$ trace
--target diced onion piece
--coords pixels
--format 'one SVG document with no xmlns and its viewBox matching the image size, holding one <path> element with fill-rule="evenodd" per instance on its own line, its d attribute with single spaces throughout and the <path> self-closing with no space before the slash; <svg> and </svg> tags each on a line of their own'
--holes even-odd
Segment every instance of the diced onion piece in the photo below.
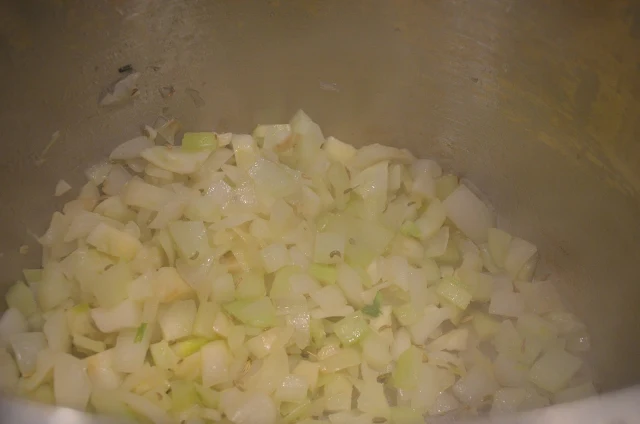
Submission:
<svg viewBox="0 0 640 424">
<path fill-rule="evenodd" d="M 298 181 L 299 177 L 298 172 L 281 164 L 276 163 L 264 158 L 257 158 L 249 167 L 247 172 L 254 182 L 259 190 L 266 192 L 277 198 L 281 198 L 289 196 L 299 191 L 301 187 Z"/>
<path fill-rule="evenodd" d="M 210 149 L 195 152 L 189 151 L 183 148 L 170 147 L 166 146 L 153 146 L 142 151 L 140 155 L 149 162 L 158 167 L 177 174 L 191 174 L 197 171 L 203 164 L 211 153 Z"/>
<path fill-rule="evenodd" d="M 171 267 L 164 267 L 159 269 L 158 269 L 152 278 L 154 294 L 164 303 L 168 303 L 182 298 L 187 296 L 193 292 L 193 290 L 180 276 L 175 268 Z"/>
<path fill-rule="evenodd" d="M 328 153 L 329 157 L 333 160 L 341 163 L 345 165 L 354 157 L 357 151 L 354 147 L 337 139 L 336 137 L 328 136 L 322 148 Z"/>
<path fill-rule="evenodd" d="M 476 243 L 481 243 L 487 241 L 488 233 L 488 229 L 494 225 L 494 216 L 487 206 L 468 188 L 464 185 L 461 185 L 442 202 L 447 212 L 447 217 L 467 236 Z"/>
<path fill-rule="evenodd" d="M 167 413 L 162 408 L 152 401 L 142 396 L 131 393 L 123 393 L 122 396 L 123 401 L 133 410 L 137 413 L 150 420 L 151 422 L 161 424 L 168 424 L 174 422 Z"/>
<path fill-rule="evenodd" d="M 118 388 L 122 382 L 122 377 L 121 373 L 117 372 L 113 369 L 113 349 L 109 349 L 95 354 L 86 358 L 87 370 L 87 374 L 91 381 L 94 388 L 99 388 L 107 390 L 114 390 Z"/>
<path fill-rule="evenodd" d="M 491 314 L 512 317 L 517 317 L 525 312 L 525 306 L 524 299 L 522 294 L 505 291 L 498 292 L 495 292 L 491 297 L 491 302 L 489 307 L 489 311 Z"/>
<path fill-rule="evenodd" d="M 279 387 L 277 387 L 273 398 L 278 401 L 291 402 L 298 402 L 302 401 L 307 397 L 307 393 L 309 386 L 309 384 L 305 378 L 297 375 L 287 375 L 282 381 Z"/>
<path fill-rule="evenodd" d="M 12 350 L 18 367 L 23 377 L 30 377 L 36 370 L 36 366 L 38 353 L 47 347 L 47 342 L 44 333 L 40 332 L 26 332 L 24 333 L 14 334 L 10 336 L 10 345 Z"/>
<path fill-rule="evenodd" d="M 7 392 L 12 392 L 18 385 L 20 374 L 17 366 L 11 354 L 4 348 L 0 348 L 0 391 Z"/>
<path fill-rule="evenodd" d="M 516 237 L 512 239 L 504 260 L 505 268 L 511 277 L 516 277 L 526 262 L 532 258 L 537 252 L 536 246 L 522 239 Z"/>
<path fill-rule="evenodd" d="M 511 387 L 522 387 L 526 385 L 528 381 L 528 367 L 507 355 L 500 352 L 496 358 L 493 364 L 494 373 L 497 380 L 502 386 Z"/>
<path fill-rule="evenodd" d="M 498 390 L 497 390 L 494 396 L 491 410 L 491 414 L 512 413 L 517 412 L 520 406 L 527 397 L 527 390 L 520 388 L 503 388 Z"/>
<path fill-rule="evenodd" d="M 70 349 L 70 333 L 65 312 L 62 309 L 58 309 L 48 316 L 43 327 L 43 331 L 47 339 L 48 347 L 55 352 L 63 352 L 68 353 Z"/>
<path fill-rule="evenodd" d="M 106 195 L 113 196 L 120 194 L 126 185 L 132 178 L 131 174 L 121 165 L 114 165 L 111 169 L 107 177 L 103 183 L 102 188 L 103 191 Z"/>
<path fill-rule="evenodd" d="M 357 409 L 365 413 L 368 413 L 376 417 L 383 417 L 388 418 L 390 415 L 390 411 L 388 402 L 384 392 L 384 387 L 382 384 L 375 381 L 368 381 L 359 387 L 360 395 L 357 402 Z"/>
<path fill-rule="evenodd" d="M 566 387 L 570 380 L 582 366 L 582 361 L 578 358 L 560 349 L 554 349 L 546 352 L 532 367 L 529 373 L 529 380 L 539 387 L 550 392 L 555 393 Z"/>
<path fill-rule="evenodd" d="M 461 329 L 456 329 L 444 334 L 426 346 L 426 350 L 435 351 L 445 350 L 452 351 L 462 351 L 466 349 L 469 332 L 466 328 L 459 328 Z"/>
<path fill-rule="evenodd" d="M 28 324 L 23 314 L 18 309 L 11 307 L 5 311 L 0 318 L 0 348 L 5 348 L 9 343 L 12 335 L 28 332 Z"/>
<path fill-rule="evenodd" d="M 126 205 L 157 211 L 161 209 L 164 205 L 173 200 L 175 196 L 171 191 L 145 182 L 139 178 L 135 177 L 130 181 L 129 181 L 121 194 L 123 200 Z"/>
<path fill-rule="evenodd" d="M 334 354 L 320 361 L 320 370 L 325 373 L 333 373 L 341 370 L 347 368 L 359 365 L 361 361 L 360 353 L 355 349 L 351 348 L 339 349 L 335 354 Z"/>
<path fill-rule="evenodd" d="M 595 388 L 593 384 L 589 382 L 576 386 L 565 389 L 555 394 L 553 398 L 555 403 L 559 403 L 570 402 L 579 400 L 584 399 L 588 397 L 595 396 L 597 393 Z"/>
<path fill-rule="evenodd" d="M 271 273 L 276 271 L 290 264 L 290 258 L 288 250 L 284 244 L 277 243 L 268 246 L 261 250 L 261 254 L 264 264 L 266 273 Z"/>
<path fill-rule="evenodd" d="M 376 333 L 370 332 L 362 342 L 362 351 L 363 359 L 373 368 L 377 370 L 383 370 L 392 360 L 390 349 L 390 345 L 386 339 Z"/>
<path fill-rule="evenodd" d="M 447 216 L 447 211 L 443 204 L 438 199 L 434 199 L 429 205 L 426 210 L 415 222 L 415 224 L 419 231 L 419 237 L 422 239 L 426 239 L 432 237 L 441 228 L 445 221 Z"/>
<path fill-rule="evenodd" d="M 487 369 L 480 366 L 475 366 L 470 369 L 466 375 L 456 382 L 456 383 L 453 387 L 453 392 L 458 399 L 468 405 L 473 405 L 478 403 L 486 396 L 491 395 L 499 388 L 496 381 L 490 370 Z"/>
<path fill-rule="evenodd" d="M 137 340 L 136 330 L 124 330 L 118 335 L 113 353 L 113 370 L 120 372 L 131 373 L 136 371 L 143 365 L 149 346 L 153 331 L 146 331 L 141 340 Z"/>
<path fill-rule="evenodd" d="M 420 345 L 426 341 L 427 337 L 431 335 L 444 321 L 450 317 L 450 312 L 445 308 L 439 308 L 434 305 L 430 305 L 425 308 L 423 316 L 415 323 L 409 326 L 409 329 L 413 343 Z"/>
<path fill-rule="evenodd" d="M 190 335 L 192 331 L 197 311 L 196 305 L 193 300 L 178 301 L 173 303 L 160 315 L 158 320 L 164 339 L 168 341 L 176 340 Z"/>
<path fill-rule="evenodd" d="M 105 224 L 101 223 L 87 236 L 87 243 L 95 247 L 100 251 L 125 260 L 130 260 L 134 258 L 138 251 L 142 246 L 139 240 L 127 233 L 116 229 Z"/>
<path fill-rule="evenodd" d="M 376 144 L 372 144 L 364 146 L 358 150 L 353 158 L 348 162 L 348 166 L 353 169 L 360 170 L 376 164 L 380 162 L 389 160 L 404 163 L 409 163 L 412 159 L 412 155 L 407 151 L 393 147 Z"/>
<path fill-rule="evenodd" d="M 271 398 L 265 394 L 255 391 L 241 392 L 235 388 L 225 392 L 221 395 L 221 408 L 227 418 L 235 424 L 275 424 L 277 415 L 277 410 L 275 405 Z M 233 394 L 228 392 L 233 391 Z"/>
<path fill-rule="evenodd" d="M 337 374 L 324 386 L 324 391 L 326 402 L 325 406 L 328 411 L 347 411 L 351 409 L 351 405 L 353 389 L 353 386 L 347 378 L 341 374 Z"/>
<path fill-rule="evenodd" d="M 55 361 L 53 374 L 54 390 L 55 398 L 57 405 L 83 410 L 86 408 L 91 392 L 91 382 L 86 372 L 86 365 L 83 361 L 68 354 L 62 353 L 58 353 Z"/>
<path fill-rule="evenodd" d="M 324 232 L 316 234 L 314 253 L 314 261 L 317 263 L 329 264 L 342 262 L 345 254 L 345 248 L 346 240 L 344 235 L 342 234 L 330 232 Z"/>
<path fill-rule="evenodd" d="M 231 353 L 225 341 L 217 340 L 206 345 L 200 350 L 202 365 L 202 379 L 204 387 L 210 387 L 218 384 L 227 382 L 230 378 L 230 373 L 229 368 L 232 358 Z"/>
<path fill-rule="evenodd" d="M 296 366 L 293 370 L 293 374 L 301 377 L 305 379 L 307 383 L 310 390 L 314 390 L 317 386 L 320 367 L 319 363 L 301 360 Z"/>
<path fill-rule="evenodd" d="M 137 328 L 141 322 L 141 311 L 138 305 L 132 299 L 127 299 L 111 309 L 105 308 L 98 308 L 91 310 L 91 315 L 97 328 L 104 333 L 110 333 L 129 328 Z"/>
<path fill-rule="evenodd" d="M 67 181 L 60 179 L 56 185 L 54 195 L 57 197 L 61 196 L 69 191 L 73 187 L 66 182 Z"/>
<path fill-rule="evenodd" d="M 505 267 L 505 261 L 511 243 L 512 237 L 511 235 L 504 231 L 496 228 L 489 228 L 488 233 L 488 248 L 493 260 L 498 267 Z"/>
</svg>

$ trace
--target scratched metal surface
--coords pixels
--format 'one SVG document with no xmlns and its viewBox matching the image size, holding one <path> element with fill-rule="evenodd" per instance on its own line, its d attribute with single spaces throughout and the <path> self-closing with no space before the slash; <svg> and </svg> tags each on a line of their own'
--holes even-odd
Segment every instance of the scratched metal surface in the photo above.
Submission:
<svg viewBox="0 0 640 424">
<path fill-rule="evenodd" d="M 636 0 L 585 1 L 463 0 L 241 1 L 46 0 L 0 1 L 0 124 L 3 146 L 0 158 L 0 264 L 5 284 L 18 277 L 20 268 L 36 263 L 38 249 L 30 233 L 42 234 L 48 217 L 61 202 L 50 197 L 59 177 L 78 183 L 87 164 L 104 157 L 118 142 L 137 134 L 142 123 L 152 124 L 160 114 L 175 116 L 194 129 L 249 131 L 255 123 L 286 121 L 299 107 L 304 109 L 329 133 L 356 144 L 378 142 L 406 146 L 419 155 L 434 157 L 475 184 L 497 211 L 504 226 L 539 245 L 546 268 L 553 271 L 568 304 L 586 321 L 592 332 L 596 380 L 604 392 L 640 382 L 640 343 L 635 335 L 638 322 L 640 235 L 640 150 L 638 117 L 640 113 L 640 2 Z M 129 62 L 141 73 L 141 95 L 130 105 L 115 109 L 99 109 L 97 99 L 106 86 L 118 78 L 117 68 Z M 61 137 L 45 154 L 43 163 L 36 165 L 55 130 Z M 165 100 L 158 89 L 172 84 L 176 94 Z M 17 252 L 22 243 L 30 246 L 30 256 Z"/>
</svg>

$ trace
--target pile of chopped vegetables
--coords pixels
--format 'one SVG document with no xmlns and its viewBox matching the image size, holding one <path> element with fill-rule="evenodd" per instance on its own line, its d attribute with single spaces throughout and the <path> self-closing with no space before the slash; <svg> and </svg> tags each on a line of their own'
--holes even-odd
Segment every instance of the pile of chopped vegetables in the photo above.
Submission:
<svg viewBox="0 0 640 424">
<path fill-rule="evenodd" d="M 534 245 L 495 227 L 494 214 L 474 192 L 432 160 L 416 158 L 406 150 L 380 145 L 356 148 L 333 137 L 325 138 L 318 125 L 300 110 L 287 125 L 259 125 L 252 134 L 185 133 L 180 146 L 173 144 L 179 125 L 172 120 L 116 147 L 109 160 L 91 167 L 79 195 L 52 216 L 50 227 L 40 239 L 43 249 L 42 269 L 27 269 L 6 295 L 8 307 L 0 320 L 0 390 L 42 402 L 149 422 L 230 422 L 238 424 L 307 423 L 419 423 L 428 415 L 466 415 L 520 411 L 587 396 L 595 392 L 580 355 L 590 347 L 585 326 L 563 308 L 550 281 L 532 281 L 538 253 Z"/>
</svg>

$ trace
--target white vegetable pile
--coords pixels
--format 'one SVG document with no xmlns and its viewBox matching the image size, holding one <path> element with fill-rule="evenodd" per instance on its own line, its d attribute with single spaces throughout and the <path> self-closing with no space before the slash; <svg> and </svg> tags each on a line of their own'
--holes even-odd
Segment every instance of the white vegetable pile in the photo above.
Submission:
<svg viewBox="0 0 640 424">
<path fill-rule="evenodd" d="M 48 403 L 151 422 L 221 422 L 242 424 L 303 423 L 417 423 L 427 415 L 520 411 L 591 395 L 594 391 L 580 356 L 590 345 L 584 326 L 563 308 L 552 285 L 546 281 L 531 281 L 538 256 L 535 245 L 495 228 L 493 213 L 471 190 L 431 160 L 417 159 L 405 150 L 379 145 L 355 148 L 332 137 L 325 138 L 317 124 L 299 111 L 288 125 L 258 126 L 252 135 L 186 133 L 180 146 L 171 145 L 178 126 L 175 120 L 117 147 L 108 161 L 88 169 L 89 180 L 78 196 L 52 217 L 50 227 L 40 240 L 44 250 L 42 269 L 24 270 L 25 282 L 17 282 L 6 295 L 8 307 L 0 320 L 0 387 L 4 391 Z"/>
</svg>

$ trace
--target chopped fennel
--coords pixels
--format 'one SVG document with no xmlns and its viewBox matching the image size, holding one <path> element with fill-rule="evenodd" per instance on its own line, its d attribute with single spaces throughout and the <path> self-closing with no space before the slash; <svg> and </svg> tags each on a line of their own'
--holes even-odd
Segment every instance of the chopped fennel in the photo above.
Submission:
<svg viewBox="0 0 640 424">
<path fill-rule="evenodd" d="M 106 161 L 90 168 L 79 196 L 53 215 L 49 229 L 39 240 L 44 250 L 42 269 L 24 269 L 24 281 L 17 281 L 6 294 L 7 309 L 0 318 L 0 390 L 40 401 L 108 415 L 154 422 L 309 423 L 416 423 L 431 415 L 453 414 L 459 416 L 490 406 L 491 413 L 514 412 L 591 395 L 596 389 L 581 371 L 591 341 L 584 325 L 564 309 L 551 282 L 533 280 L 538 254 L 535 245 L 495 227 L 492 210 L 454 175 L 444 175 L 436 161 L 414 158 L 408 151 L 376 144 L 358 148 L 332 137 L 325 138 L 318 125 L 300 110 L 287 125 L 259 125 L 251 135 L 186 132 L 179 147 L 173 143 L 181 124 L 173 119 L 117 146 Z M 131 96 L 136 76 L 122 79 L 101 103 L 109 104 Z M 71 188 L 61 180 L 56 188 L 57 196 Z M 491 357 L 483 353 L 488 346 L 498 354 Z"/>
</svg>

